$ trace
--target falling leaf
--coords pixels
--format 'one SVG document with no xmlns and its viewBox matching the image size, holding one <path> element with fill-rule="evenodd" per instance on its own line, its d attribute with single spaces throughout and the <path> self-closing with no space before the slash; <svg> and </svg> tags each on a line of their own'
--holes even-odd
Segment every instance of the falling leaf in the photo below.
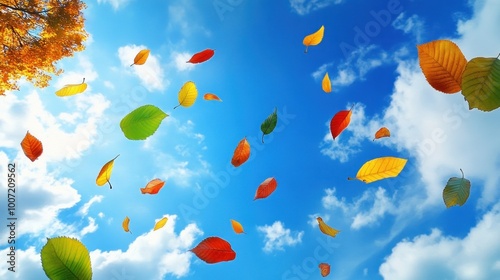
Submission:
<svg viewBox="0 0 500 280">
<path fill-rule="evenodd" d="M 233 229 L 235 233 L 239 234 L 244 233 L 244 230 L 241 224 L 237 221 L 231 219 L 231 224 Z"/>
<path fill-rule="evenodd" d="M 133 233 L 129 230 L 129 226 L 130 220 L 128 216 L 126 216 L 122 223 L 122 226 L 125 232 L 128 232 Z"/>
<path fill-rule="evenodd" d="M 37 138 L 32 135 L 31 135 L 28 130 L 24 138 L 20 144 L 24 153 L 32 162 L 36 160 L 42 154 L 43 150 L 43 146 L 41 142 Z"/>
<path fill-rule="evenodd" d="M 245 136 L 238 144 L 233 154 L 232 161 L 231 159 L 231 164 L 236 167 L 238 167 L 247 161 L 250 155 L 250 146 Z"/>
<path fill-rule="evenodd" d="M 383 179 L 392 177 L 396 177 L 401 172 L 405 165 L 407 161 L 407 159 L 398 158 L 394 157 L 379 157 L 371 160 L 365 163 L 359 170 L 355 178 L 347 178 L 350 180 L 358 179 L 366 183 L 369 183 Z"/>
<path fill-rule="evenodd" d="M 58 96 L 62 97 L 75 95 L 81 93 L 85 91 L 87 87 L 87 84 L 85 83 L 85 79 L 84 77 L 82 83 L 78 84 L 72 84 L 66 85 L 55 93 Z"/>
<path fill-rule="evenodd" d="M 309 45 L 310 46 L 318 45 L 322 40 L 324 35 L 324 26 L 322 25 L 319 29 L 319 30 L 309 35 L 305 36 L 305 37 L 303 40 L 303 44 L 306 46 L 305 53 L 307 53 Z"/>
<path fill-rule="evenodd" d="M 381 127 L 375 134 L 375 138 L 372 140 L 378 139 L 384 137 L 390 137 L 390 133 L 389 129 L 388 129 L 385 127 Z"/>
<path fill-rule="evenodd" d="M 456 44 L 448 40 L 436 40 L 417 46 L 420 66 L 429 84 L 435 89 L 448 94 L 457 92 L 461 90 L 462 78 L 462 74 L 465 68 L 467 61 L 460 49 Z"/>
<path fill-rule="evenodd" d="M 134 110 L 127 115 L 122 119 L 120 123 L 120 127 L 126 138 L 133 140 L 143 140 L 154 134 L 165 117 L 169 116 L 157 107 L 153 105 L 144 105 Z"/>
<path fill-rule="evenodd" d="M 142 194 L 157 194 L 163 186 L 164 186 L 165 182 L 159 179 L 152 179 L 144 188 L 140 188 Z"/>
<path fill-rule="evenodd" d="M 178 105 L 174 107 L 174 109 L 178 107 L 178 106 L 189 107 L 193 105 L 197 97 L 198 93 L 195 84 L 191 81 L 187 81 L 182 87 L 178 94 L 178 99 L 179 103 Z"/>
<path fill-rule="evenodd" d="M 164 217 L 157 222 L 156 223 L 154 227 L 153 231 L 155 231 L 161 228 L 167 223 L 168 219 L 167 217 Z"/>
<path fill-rule="evenodd" d="M 457 205 L 461 206 L 465 204 L 469 196 L 470 192 L 470 188 L 471 184 L 469 180 L 464 178 L 464 174 L 461 168 L 460 170 L 462 173 L 462 178 L 454 177 L 450 178 L 447 183 L 443 191 L 443 196 L 444 202 L 447 208 Z"/>
<path fill-rule="evenodd" d="M 54 238 L 47 238 L 47 242 L 41 250 L 40 255 L 43 269 L 46 275 L 50 279 L 75 279 L 88 280 L 92 279 L 92 270 L 91 261 L 88 249 L 81 242 L 76 239 L 67 237 L 56 237 Z"/>
<path fill-rule="evenodd" d="M 150 53 L 150 50 L 146 49 L 144 49 L 140 51 L 139 52 L 135 57 L 134 59 L 134 63 L 129 66 L 138 65 L 143 65 L 146 61 Z"/>
<path fill-rule="evenodd" d="M 322 81 L 322 88 L 326 93 L 330 93 L 332 91 L 330 77 L 329 79 L 328 73 L 325 73 L 325 75 Z"/>
<path fill-rule="evenodd" d="M 469 109 L 476 108 L 483 111 L 491 111 L 500 107 L 500 61 L 498 55 L 497 58 L 491 58 L 477 57 L 468 62 L 463 73 L 462 82 L 462 93 L 469 104 Z"/>
<path fill-rule="evenodd" d="M 265 198 L 267 197 L 275 191 L 277 186 L 277 182 L 274 177 L 270 177 L 261 183 L 257 189 L 254 199 L 254 200 L 259 199 Z"/>
<path fill-rule="evenodd" d="M 192 64 L 200 63 L 204 62 L 210 59 L 214 54 L 214 50 L 210 49 L 206 49 L 202 51 L 194 54 L 187 63 L 194 63 Z"/>
<path fill-rule="evenodd" d="M 235 259 L 236 253 L 232 249 L 230 244 L 226 241 L 221 238 L 217 237 L 208 237 L 201 242 L 194 248 L 188 251 L 193 252 L 196 256 L 207 263 L 211 264 L 220 262 L 225 261 L 231 261 Z"/>
<path fill-rule="evenodd" d="M 208 93 L 204 94 L 203 98 L 206 100 L 209 100 L 222 101 L 217 95 L 211 93 Z"/>
<path fill-rule="evenodd" d="M 320 271 L 322 276 L 325 277 L 329 275 L 330 271 L 330 265 L 326 263 L 320 263 L 319 265 Z"/>
<path fill-rule="evenodd" d="M 352 112 L 351 110 L 341 110 L 335 114 L 331 120 L 330 125 L 330 131 L 333 138 L 335 141 L 335 138 L 339 136 L 342 131 L 349 125 Z"/>
<path fill-rule="evenodd" d="M 96 183 L 98 186 L 102 186 L 106 183 L 108 183 L 110 187 L 111 190 L 112 188 L 112 186 L 109 180 L 111 176 L 114 164 L 114 160 L 120 155 L 117 155 L 116 157 L 105 164 L 101 169 L 96 179 Z"/>
<path fill-rule="evenodd" d="M 275 108 L 273 112 L 274 113 L 271 113 L 261 125 L 261 131 L 263 132 L 262 139 L 262 143 L 264 143 L 264 136 L 271 133 L 275 128 L 277 124 L 277 108 Z"/>
<path fill-rule="evenodd" d="M 330 236 L 335 237 L 340 231 L 333 228 L 329 226 L 325 223 L 321 217 L 317 217 L 317 219 L 319 226 L 320 231 L 325 234 Z"/>
</svg>

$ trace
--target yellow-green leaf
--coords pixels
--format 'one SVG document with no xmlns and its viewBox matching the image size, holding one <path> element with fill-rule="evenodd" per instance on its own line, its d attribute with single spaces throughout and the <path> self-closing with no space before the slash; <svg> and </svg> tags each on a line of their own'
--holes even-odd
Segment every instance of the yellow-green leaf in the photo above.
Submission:
<svg viewBox="0 0 500 280">
<path fill-rule="evenodd" d="M 321 217 L 317 217 L 317 219 L 319 226 L 320 231 L 325 234 L 330 236 L 335 237 L 340 231 L 333 228 L 328 225 L 323 221 Z"/>
<path fill-rule="evenodd" d="M 164 113 L 161 109 L 153 105 L 144 105 L 129 113 L 122 119 L 120 123 L 120 127 L 126 138 L 133 140 L 143 140 L 154 134 L 160 125 L 164 118 L 168 117 L 168 114 Z"/>
<path fill-rule="evenodd" d="M 57 237 L 55 238 L 48 238 L 47 242 L 41 251 L 41 257 L 42 267 L 46 275 L 50 279 L 79 280 L 88 280 L 92 279 L 92 272 L 90 255 L 86 247 L 79 241 L 73 238 L 65 237 Z"/>
<path fill-rule="evenodd" d="M 483 111 L 491 111 L 500 107 L 500 60 L 498 58 L 491 58 L 477 57 L 468 62 L 464 71 L 462 79 L 462 93 L 469 104 L 469 109 L 476 108 Z"/>
<path fill-rule="evenodd" d="M 112 172 L 114 164 L 114 160 L 120 155 L 117 155 L 116 157 L 105 164 L 101 169 L 96 179 L 96 183 L 98 186 L 102 186 L 106 183 L 108 183 L 110 187 L 111 190 L 112 188 L 112 186 L 110 182 L 109 182 Z"/>
<path fill-rule="evenodd" d="M 328 73 L 325 73 L 325 75 L 322 81 L 322 88 L 326 93 L 330 93 L 332 90 L 330 78 L 329 79 Z"/>
<path fill-rule="evenodd" d="M 85 91 L 87 87 L 87 85 L 85 82 L 85 77 L 82 82 L 83 83 L 77 84 L 72 84 L 66 85 L 55 93 L 58 96 L 62 97 L 75 95 L 81 93 Z"/>
<path fill-rule="evenodd" d="M 365 163 L 359 170 L 357 174 L 355 179 L 358 179 L 366 183 L 369 183 L 383 179 L 398 176 L 404 167 L 407 161 L 407 159 L 398 158 L 394 157 L 379 157 L 371 160 Z M 349 178 L 347 179 L 353 180 L 353 178 Z"/>
<path fill-rule="evenodd" d="M 465 204 L 469 196 L 470 192 L 470 188 L 471 184 L 469 180 L 464 178 L 464 172 L 460 169 L 462 173 L 462 178 L 454 177 L 450 178 L 447 183 L 443 191 L 443 199 L 445 204 L 447 208 L 457 205 L 461 206 Z"/>
<path fill-rule="evenodd" d="M 142 65 L 146 62 L 148 57 L 150 53 L 150 50 L 146 49 L 142 49 L 144 50 L 139 51 L 139 53 L 135 56 L 134 61 L 130 66 L 137 65 Z"/>
<path fill-rule="evenodd" d="M 167 217 L 164 217 L 157 222 L 156 223 L 154 227 L 154 231 L 155 231 L 161 228 L 167 223 L 168 219 Z"/>
<path fill-rule="evenodd" d="M 193 105 L 194 104 L 198 94 L 197 89 L 193 81 L 187 81 L 182 87 L 178 94 L 178 99 L 179 103 L 178 105 L 174 107 L 174 109 L 178 107 L 178 106 L 189 107 Z"/>
<path fill-rule="evenodd" d="M 303 40 L 303 44 L 306 46 L 305 53 L 307 53 L 308 47 L 311 46 L 317 45 L 322 41 L 324 34 L 324 26 L 322 25 L 317 31 L 309 35 L 305 36 Z"/>
</svg>

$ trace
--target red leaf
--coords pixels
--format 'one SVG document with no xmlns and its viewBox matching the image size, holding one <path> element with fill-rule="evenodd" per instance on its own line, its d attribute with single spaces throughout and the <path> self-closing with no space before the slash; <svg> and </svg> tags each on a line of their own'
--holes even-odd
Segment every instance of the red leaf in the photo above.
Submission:
<svg viewBox="0 0 500 280">
<path fill-rule="evenodd" d="M 259 199 L 265 198 L 267 197 L 276 190 L 277 184 L 277 182 L 274 177 L 270 177 L 260 184 L 256 192 L 254 200 Z"/>
<path fill-rule="evenodd" d="M 326 263 L 320 263 L 319 266 L 321 273 L 322 276 L 325 277 L 329 275 L 330 271 L 330 265 Z"/>
<path fill-rule="evenodd" d="M 25 154 L 32 162 L 36 160 L 42 153 L 43 151 L 43 147 L 41 142 L 37 138 L 33 136 L 32 136 L 28 130 L 24 138 L 21 143 L 21 145 L 22 149 Z"/>
<path fill-rule="evenodd" d="M 225 261 L 230 261 L 235 259 L 236 253 L 232 249 L 230 244 L 226 241 L 218 237 L 208 237 L 201 242 L 194 248 L 190 250 L 192 252 L 199 258 L 207 263 L 211 264 L 220 262 Z"/>
<path fill-rule="evenodd" d="M 351 114 L 351 110 L 344 110 L 337 112 L 331 120 L 330 125 L 330 130 L 334 141 L 337 136 L 349 125 L 350 121 Z"/>
<path fill-rule="evenodd" d="M 204 62 L 210 59 L 214 54 L 214 50 L 210 49 L 206 49 L 202 51 L 194 54 L 189 61 L 186 62 L 189 63 L 194 63 L 192 64 L 200 63 Z"/>
<path fill-rule="evenodd" d="M 144 188 L 140 188 L 142 194 L 157 194 L 163 186 L 164 186 L 165 182 L 159 179 L 152 179 Z"/>
</svg>

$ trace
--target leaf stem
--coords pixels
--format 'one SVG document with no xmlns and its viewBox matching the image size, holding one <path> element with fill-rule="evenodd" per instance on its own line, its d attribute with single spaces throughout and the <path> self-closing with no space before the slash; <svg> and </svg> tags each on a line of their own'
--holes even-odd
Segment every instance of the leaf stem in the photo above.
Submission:
<svg viewBox="0 0 500 280">
<path fill-rule="evenodd" d="M 462 174 L 462 180 L 464 178 L 464 174 L 461 168 L 460 169 L 460 170 Z"/>
<path fill-rule="evenodd" d="M 181 105 L 182 104 L 179 104 L 172 109 L 175 109 Z"/>
<path fill-rule="evenodd" d="M 109 180 L 107 180 L 108 185 L 109 183 L 110 189 L 112 189 L 112 186 Z"/>
</svg>

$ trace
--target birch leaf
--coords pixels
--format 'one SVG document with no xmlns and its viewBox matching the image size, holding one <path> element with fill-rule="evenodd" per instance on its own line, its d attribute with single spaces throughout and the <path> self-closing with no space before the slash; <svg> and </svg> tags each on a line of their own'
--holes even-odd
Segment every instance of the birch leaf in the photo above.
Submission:
<svg viewBox="0 0 500 280">
<path fill-rule="evenodd" d="M 174 109 L 178 107 L 179 106 L 188 107 L 192 106 L 195 102 L 198 94 L 197 89 L 193 81 L 187 81 L 182 87 L 178 94 L 178 99 L 179 103 L 178 105 L 174 107 Z"/>
</svg>

